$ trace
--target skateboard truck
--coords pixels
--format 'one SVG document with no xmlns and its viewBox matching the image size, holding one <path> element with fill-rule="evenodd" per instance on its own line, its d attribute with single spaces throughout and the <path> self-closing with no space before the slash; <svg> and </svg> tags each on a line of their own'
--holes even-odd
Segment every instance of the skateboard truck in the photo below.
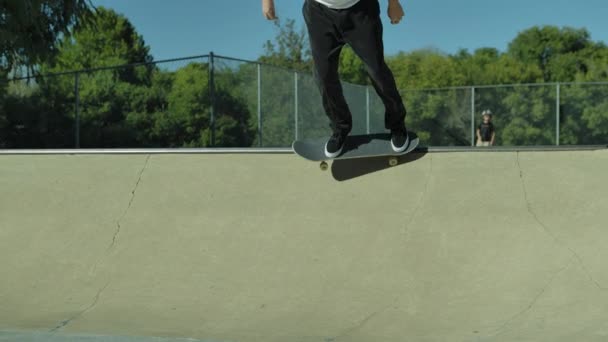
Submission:
<svg viewBox="0 0 608 342">
<path fill-rule="evenodd" d="M 393 167 L 398 165 L 399 162 L 397 157 L 389 157 L 388 162 L 389 166 Z M 329 167 L 328 163 L 326 161 L 322 161 L 319 166 L 321 171 L 327 171 Z"/>
</svg>

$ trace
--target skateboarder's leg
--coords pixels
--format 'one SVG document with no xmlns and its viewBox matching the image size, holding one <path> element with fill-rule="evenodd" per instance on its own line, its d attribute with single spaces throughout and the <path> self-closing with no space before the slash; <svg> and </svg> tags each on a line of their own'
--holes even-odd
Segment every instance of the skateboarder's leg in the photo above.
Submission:
<svg viewBox="0 0 608 342">
<path fill-rule="evenodd" d="M 345 41 L 352 47 L 354 51 L 362 60 L 366 66 L 369 76 L 376 91 L 382 100 L 386 108 L 385 125 L 387 129 L 397 130 L 406 128 L 404 122 L 406 114 L 406 110 L 396 85 L 393 74 L 387 65 L 384 58 L 383 33 L 383 28 L 380 16 L 380 10 L 378 0 L 362 1 L 352 8 L 350 15 L 352 23 L 352 29 L 345 31 L 344 34 Z"/>
<path fill-rule="evenodd" d="M 334 133 L 339 134 L 348 134 L 352 127 L 352 116 L 343 94 L 343 90 L 340 82 L 338 70 L 340 53 L 344 43 L 334 24 L 336 13 L 326 8 L 322 5 L 313 0 L 306 0 L 303 9 L 304 18 L 307 25 L 314 64 L 315 77 L 321 94 L 324 109 L 331 122 L 331 127 Z"/>
</svg>

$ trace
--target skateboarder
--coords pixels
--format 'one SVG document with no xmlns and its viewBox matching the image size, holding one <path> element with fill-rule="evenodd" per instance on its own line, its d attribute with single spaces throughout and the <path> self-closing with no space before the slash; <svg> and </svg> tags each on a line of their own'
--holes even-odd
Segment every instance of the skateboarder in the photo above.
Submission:
<svg viewBox="0 0 608 342">
<path fill-rule="evenodd" d="M 307 25 L 313 59 L 315 67 L 315 74 L 319 87 L 325 111 L 331 122 L 332 134 L 325 146 L 325 154 L 329 159 L 340 155 L 346 139 L 352 128 L 352 116 L 344 97 L 338 73 L 340 51 L 345 44 L 349 45 L 365 64 L 374 87 L 385 106 L 385 127 L 391 130 L 391 144 L 394 152 L 402 152 L 408 148 L 409 138 L 405 124 L 406 110 L 397 88 L 393 75 L 384 61 L 383 28 L 380 16 L 380 5 L 378 0 L 305 0 L 303 11 L 304 18 Z M 388 15 L 392 24 L 398 24 L 404 16 L 404 11 L 398 0 L 388 0 Z M 277 19 L 273 0 L 262 0 L 264 16 L 270 20 Z"/>
</svg>

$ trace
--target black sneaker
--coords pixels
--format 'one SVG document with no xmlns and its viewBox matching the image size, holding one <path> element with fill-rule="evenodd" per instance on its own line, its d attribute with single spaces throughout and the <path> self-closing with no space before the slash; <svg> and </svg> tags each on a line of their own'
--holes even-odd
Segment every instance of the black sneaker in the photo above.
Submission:
<svg viewBox="0 0 608 342">
<path fill-rule="evenodd" d="M 341 154 L 346 140 L 347 134 L 336 132 L 331 136 L 326 144 L 325 149 L 325 153 L 326 157 L 331 158 L 335 158 Z"/>
<path fill-rule="evenodd" d="M 394 152 L 400 153 L 406 150 L 409 145 L 409 136 L 407 132 L 407 130 L 392 130 L 391 135 L 391 145 Z"/>
</svg>

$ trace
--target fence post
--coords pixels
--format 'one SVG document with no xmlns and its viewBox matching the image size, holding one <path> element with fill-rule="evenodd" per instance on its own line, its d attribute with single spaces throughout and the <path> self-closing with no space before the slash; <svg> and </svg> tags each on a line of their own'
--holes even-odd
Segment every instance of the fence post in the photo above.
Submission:
<svg viewBox="0 0 608 342">
<path fill-rule="evenodd" d="M 261 64 L 257 63 L 257 100 L 258 104 L 257 108 L 258 124 L 258 134 L 259 146 L 261 147 L 263 146 L 262 123 L 262 112 L 261 95 L 262 97 L 261 90 Z"/>
<path fill-rule="evenodd" d="M 557 83 L 556 86 L 556 146 L 560 146 L 560 104 L 561 100 L 560 97 L 561 87 L 560 83 Z"/>
<path fill-rule="evenodd" d="M 210 103 L 210 147 L 215 147 L 215 120 L 216 122 L 215 113 L 216 108 L 215 95 L 215 88 L 214 75 L 215 71 L 214 58 L 214 53 L 210 51 L 209 58 L 209 81 Z"/>
<path fill-rule="evenodd" d="M 476 91 L 475 87 L 471 87 L 471 146 L 474 147 L 476 138 L 475 135 L 475 101 Z"/>
<path fill-rule="evenodd" d="M 366 120 L 367 134 L 370 134 L 370 95 L 369 86 L 366 86 Z"/>
<path fill-rule="evenodd" d="M 74 85 L 75 95 L 75 147 L 76 149 L 80 148 L 80 108 L 79 87 L 79 72 L 75 73 Z"/>
<path fill-rule="evenodd" d="M 294 74 L 294 116 L 295 140 L 299 140 L 299 108 L 298 110 L 299 104 L 299 94 L 298 83 L 299 77 L 297 71 Z"/>
</svg>

